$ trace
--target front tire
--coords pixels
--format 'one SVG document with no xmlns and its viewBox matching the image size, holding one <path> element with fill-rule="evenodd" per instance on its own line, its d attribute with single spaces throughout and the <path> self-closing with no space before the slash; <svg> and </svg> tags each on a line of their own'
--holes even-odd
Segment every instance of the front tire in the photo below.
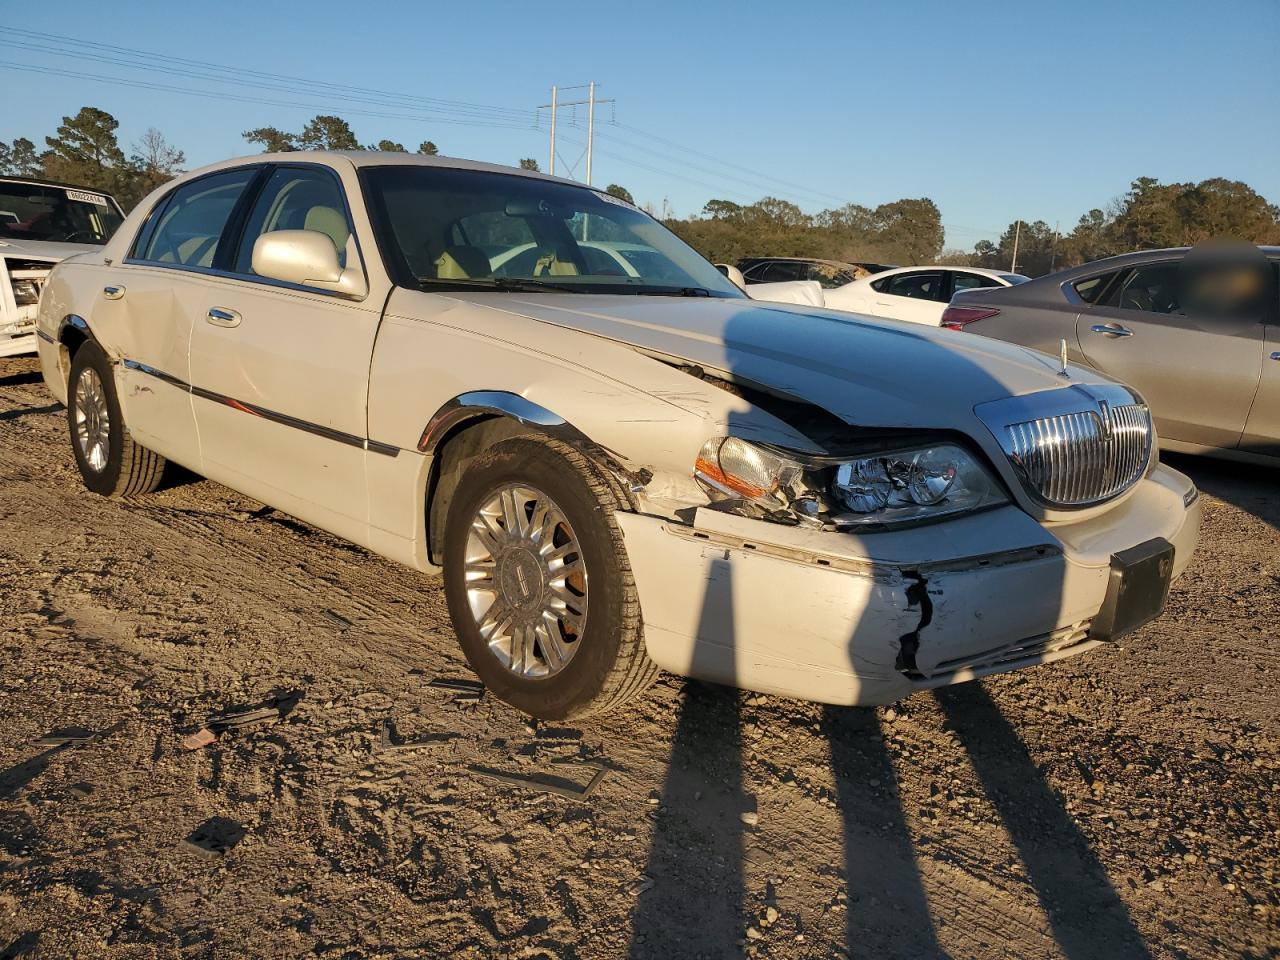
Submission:
<svg viewBox="0 0 1280 960">
<path fill-rule="evenodd" d="M 125 497 L 153 492 L 160 484 L 166 463 L 165 458 L 133 442 L 125 425 L 116 392 L 110 363 L 102 349 L 92 341 L 87 341 L 77 350 L 72 363 L 67 392 L 67 415 L 73 453 L 84 483 L 91 491 L 107 497 Z"/>
<path fill-rule="evenodd" d="M 615 515 L 620 495 L 590 460 L 562 441 L 520 436 L 494 446 L 467 467 L 446 517 L 444 579 L 450 614 L 465 655 L 482 682 L 496 697 L 539 719 L 559 720 L 611 710 L 649 687 L 659 670 L 646 655 L 637 592 Z"/>
</svg>

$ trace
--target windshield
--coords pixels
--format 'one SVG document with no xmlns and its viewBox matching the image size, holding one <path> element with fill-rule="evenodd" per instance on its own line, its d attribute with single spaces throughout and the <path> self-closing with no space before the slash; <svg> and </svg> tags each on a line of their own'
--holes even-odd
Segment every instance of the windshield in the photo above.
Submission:
<svg viewBox="0 0 1280 960">
<path fill-rule="evenodd" d="M 0 239 L 105 244 L 122 223 L 122 217 L 112 200 L 106 195 L 65 187 L 0 180 Z"/>
<path fill-rule="evenodd" d="M 1000 278 L 1011 285 L 1017 285 L 1022 283 L 1029 282 L 1030 278 L 1023 275 L 1015 274 L 1001 274 Z"/>
<path fill-rule="evenodd" d="M 434 290 L 442 287 L 517 290 L 545 288 L 574 293 L 745 296 L 712 265 L 650 216 L 627 203 L 590 188 L 501 173 L 420 166 L 378 166 L 363 170 L 366 192 L 388 264 L 402 285 Z"/>
</svg>

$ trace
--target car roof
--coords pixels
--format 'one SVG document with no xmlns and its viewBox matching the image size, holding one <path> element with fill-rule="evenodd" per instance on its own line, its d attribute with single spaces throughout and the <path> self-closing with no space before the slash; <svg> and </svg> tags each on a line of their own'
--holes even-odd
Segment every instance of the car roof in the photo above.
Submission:
<svg viewBox="0 0 1280 960">
<path fill-rule="evenodd" d="M 747 261 L 755 263 L 776 262 L 821 263 L 844 267 L 857 266 L 856 262 L 848 261 L 842 261 L 824 258 L 808 257 L 773 256 L 740 257 L 740 261 Z"/>
<path fill-rule="evenodd" d="M 1185 256 L 1193 247 L 1183 246 L 1130 252 L 1096 260 L 1060 271 L 1038 279 L 1057 277 L 1059 282 L 1078 277 L 1086 277 L 1138 264 Z M 1269 257 L 1280 257 L 1280 246 L 1258 245 L 1258 249 Z"/>
<path fill-rule="evenodd" d="M 945 270 L 960 271 L 976 274 L 993 278 L 1001 278 L 1013 275 L 1013 271 L 951 264 L 924 264 L 922 265 L 908 266 L 891 268 L 863 279 L 879 279 L 896 274 L 913 271 Z"/>
<path fill-rule="evenodd" d="M 604 192 L 577 181 L 517 167 L 451 157 L 380 151 L 312 151 L 308 150 L 254 154 L 229 159 L 194 170 L 183 176 L 186 179 L 223 169 L 255 163 L 297 163 L 302 162 L 319 163 L 336 167 L 346 164 L 356 168 L 387 166 L 414 166 L 458 169 L 498 173 L 570 185 Z"/>
<path fill-rule="evenodd" d="M 0 182 L 17 183 L 28 185 L 45 186 L 78 190 L 110 197 L 114 200 L 114 196 L 107 191 L 97 188 L 66 182 L 33 177 L 22 176 L 0 175 Z"/>
</svg>

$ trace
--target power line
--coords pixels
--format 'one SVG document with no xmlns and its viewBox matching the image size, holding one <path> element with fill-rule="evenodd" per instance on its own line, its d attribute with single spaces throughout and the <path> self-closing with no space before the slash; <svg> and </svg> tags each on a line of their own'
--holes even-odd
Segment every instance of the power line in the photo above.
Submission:
<svg viewBox="0 0 1280 960">
<path fill-rule="evenodd" d="M 258 97 L 180 87 L 175 85 L 116 77 L 35 65 L 0 61 L 0 69 L 23 71 L 62 77 L 74 77 L 101 83 L 106 83 L 221 100 L 324 111 L 331 111 L 333 105 L 269 99 Z M 425 122 L 509 129 L 531 129 L 530 125 L 499 121 L 475 120 L 384 112 L 361 108 L 347 109 L 348 113 L 383 118 Z"/>
<path fill-rule="evenodd" d="M 182 74 L 187 76 L 192 68 L 217 77 L 243 83 L 243 77 L 254 77 L 274 83 L 302 84 L 308 92 L 315 90 L 328 90 L 341 95 L 362 94 L 387 106 L 422 105 L 429 109 L 445 109 L 489 115 L 499 118 L 528 120 L 530 110 L 439 98 L 409 96 L 395 92 L 231 66 L 221 66 L 215 63 L 172 56 L 153 52 L 4 26 L 0 32 L 25 36 L 29 44 L 32 39 L 53 45 L 42 51 L 61 56 L 89 56 L 81 51 L 57 48 L 59 44 L 91 50 L 106 51 L 94 56 L 129 54 L 156 62 L 173 64 L 183 68 Z M 135 61 L 125 58 L 122 64 L 137 69 L 161 69 L 154 66 L 139 66 Z M 6 41 L 15 46 L 19 41 Z"/>
<path fill-rule="evenodd" d="M 138 71 L 205 80 L 297 96 L 322 95 L 327 102 L 274 99 L 186 87 L 173 84 L 14 62 L 0 63 L 0 68 L 65 77 L 217 100 L 333 112 L 333 101 L 343 101 L 343 112 L 379 118 L 501 129 L 536 129 L 539 125 L 535 111 L 440 98 L 406 96 L 388 91 L 217 64 L 5 26 L 0 32 L 17 35 L 19 39 L 0 39 L 0 45 L 58 57 L 73 57 Z M 663 158 L 650 148 L 617 132 L 617 128 L 717 165 L 713 167 L 681 160 L 681 165 L 714 177 L 716 183 L 690 176 L 685 169 L 677 171 L 604 149 L 597 152 L 620 163 L 701 186 L 718 194 L 755 201 L 760 198 L 725 186 L 725 180 L 774 195 L 798 194 L 844 205 L 849 200 L 693 149 L 667 137 L 614 121 L 603 137 L 644 156 Z M 947 232 L 988 236 L 1002 233 L 996 229 L 943 224 Z M 588 121 L 588 158 L 594 143 L 593 116 Z M 579 130 L 582 126 L 572 119 L 559 122 Z M 143 58 L 143 62 L 127 59 L 121 53 Z M 741 173 L 726 173 L 725 167 Z"/>
<path fill-rule="evenodd" d="M 721 159 L 694 149 L 659 135 L 620 122 L 617 126 L 654 140 L 665 145 L 712 161 L 719 165 L 734 168 L 767 180 L 788 186 L 795 190 L 827 198 L 843 205 L 849 201 L 845 198 L 812 189 L 802 185 L 783 180 L 772 174 L 765 174 L 760 171 Z"/>
</svg>

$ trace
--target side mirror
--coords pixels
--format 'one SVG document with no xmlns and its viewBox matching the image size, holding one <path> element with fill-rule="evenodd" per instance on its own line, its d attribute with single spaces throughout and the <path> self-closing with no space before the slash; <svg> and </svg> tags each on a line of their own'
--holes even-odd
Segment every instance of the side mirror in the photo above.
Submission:
<svg viewBox="0 0 1280 960">
<path fill-rule="evenodd" d="M 353 266 L 341 267 L 332 239 L 326 233 L 310 230 L 279 230 L 262 234 L 255 240 L 252 256 L 252 266 L 255 273 L 263 277 L 335 291 L 361 298 L 367 293 L 367 286 L 360 270 Z M 359 262 L 353 238 L 349 238 L 346 251 L 348 264 Z"/>
<path fill-rule="evenodd" d="M 720 263 L 716 263 L 715 266 L 723 275 L 741 289 L 746 290 L 746 282 L 741 271 L 735 266 L 728 264 Z"/>
</svg>

